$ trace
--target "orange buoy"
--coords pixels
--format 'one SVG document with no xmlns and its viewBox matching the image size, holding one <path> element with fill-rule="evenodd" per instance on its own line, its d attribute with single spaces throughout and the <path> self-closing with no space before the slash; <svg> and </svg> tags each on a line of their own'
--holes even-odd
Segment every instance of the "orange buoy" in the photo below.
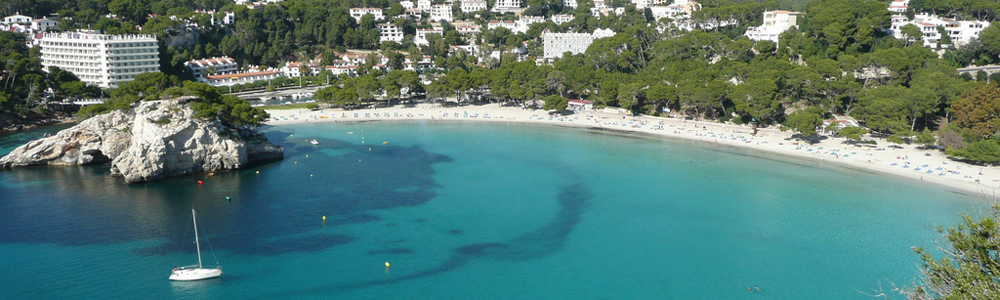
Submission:
<svg viewBox="0 0 1000 300">
<path fill-rule="evenodd" d="M 201 184 L 202 186 L 203 182 L 202 180 L 198 180 L 197 182 L 200 186 Z"/>
</svg>

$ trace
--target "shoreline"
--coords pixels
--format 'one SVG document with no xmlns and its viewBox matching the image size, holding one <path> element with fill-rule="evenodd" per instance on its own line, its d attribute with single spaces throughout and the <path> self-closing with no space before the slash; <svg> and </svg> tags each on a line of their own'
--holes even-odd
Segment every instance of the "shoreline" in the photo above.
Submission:
<svg viewBox="0 0 1000 300">
<path fill-rule="evenodd" d="M 751 126 L 737 125 L 663 117 L 641 116 L 634 117 L 619 113 L 589 110 L 569 115 L 549 115 L 544 109 L 530 110 L 513 107 L 501 107 L 497 104 L 474 106 L 444 107 L 422 103 L 415 106 L 399 105 L 385 108 L 352 110 L 330 109 L 310 111 L 305 109 L 267 110 L 271 117 L 265 124 L 269 126 L 312 123 L 352 123 L 372 121 L 410 121 L 414 120 L 523 123 L 553 126 L 599 129 L 610 134 L 643 134 L 651 137 L 680 139 L 694 141 L 710 146 L 719 145 L 735 151 L 745 150 L 760 151 L 786 158 L 795 158 L 806 164 L 811 161 L 821 164 L 830 164 L 869 173 L 901 177 L 939 186 L 945 189 L 976 197 L 992 195 L 1000 189 L 1000 168 L 976 166 L 948 158 L 942 151 L 917 149 L 915 145 L 902 145 L 892 149 L 887 141 L 878 139 L 875 149 L 851 144 L 844 138 L 827 137 L 812 145 L 794 139 L 791 132 L 782 132 L 775 128 L 758 129 L 757 135 L 753 137 Z"/>
</svg>

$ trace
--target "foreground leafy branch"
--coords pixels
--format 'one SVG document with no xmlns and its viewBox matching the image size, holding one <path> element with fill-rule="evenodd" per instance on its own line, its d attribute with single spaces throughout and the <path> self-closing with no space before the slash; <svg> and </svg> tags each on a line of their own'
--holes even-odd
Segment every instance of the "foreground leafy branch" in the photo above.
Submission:
<svg viewBox="0 0 1000 300">
<path fill-rule="evenodd" d="M 923 284 L 911 290 L 905 289 L 896 289 L 910 300 L 939 299 L 1000 299 L 1000 223 L 1000 205 L 993 205 L 992 210 L 988 215 L 977 221 L 973 217 L 963 214 L 963 223 L 946 230 L 939 226 L 938 231 L 946 236 L 951 247 L 937 247 L 944 257 L 936 260 L 933 254 L 922 247 L 913 249 L 920 255 L 923 262 Z"/>
</svg>

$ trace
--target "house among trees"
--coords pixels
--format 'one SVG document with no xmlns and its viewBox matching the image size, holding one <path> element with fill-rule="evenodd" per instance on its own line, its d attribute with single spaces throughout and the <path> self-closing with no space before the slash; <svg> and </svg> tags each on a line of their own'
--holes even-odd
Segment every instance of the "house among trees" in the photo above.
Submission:
<svg viewBox="0 0 1000 300">
<path fill-rule="evenodd" d="M 570 14 L 556 14 L 551 16 L 551 19 L 555 24 L 560 25 L 564 23 L 570 22 L 574 20 L 574 16 Z"/>
<path fill-rule="evenodd" d="M 777 10 L 765 12 L 763 15 L 763 24 L 756 27 L 751 27 L 746 30 L 745 35 L 751 40 L 757 41 L 764 40 L 768 40 L 777 44 L 779 39 L 779 35 L 783 32 L 794 26 L 797 26 L 799 12 L 796 12 Z"/>
<path fill-rule="evenodd" d="M 353 18 L 358 22 L 360 22 L 363 16 L 367 14 L 372 15 L 374 20 L 384 20 L 384 16 L 381 8 L 350 8 L 349 12 L 352 18 Z"/>
<path fill-rule="evenodd" d="M 30 24 L 33 19 L 31 17 L 18 14 L 8 16 L 4 18 L 4 24 L 19 24 L 26 25 Z"/>
<path fill-rule="evenodd" d="M 895 0 L 886 8 L 894 14 L 891 18 L 892 23 L 887 32 L 897 39 L 911 43 L 921 39 L 923 46 L 935 48 L 946 47 L 961 47 L 978 38 L 980 33 L 990 25 L 990 21 L 962 21 L 946 18 L 942 18 L 932 14 L 925 13 L 915 14 L 912 19 L 906 14 L 910 9 L 909 4 L 911 0 Z"/>
<path fill-rule="evenodd" d="M 496 0 L 493 7 L 491 11 L 501 13 L 519 13 L 522 11 L 521 8 L 522 0 Z"/>
<path fill-rule="evenodd" d="M 403 40 L 404 34 L 402 30 L 392 23 L 378 23 L 377 26 L 379 30 L 380 36 L 380 42 L 389 42 L 387 41 L 395 42 L 399 42 Z"/>
<path fill-rule="evenodd" d="M 486 1 L 476 0 L 462 0 L 460 8 L 462 12 L 469 13 L 479 11 L 484 11 L 488 9 Z"/>
<path fill-rule="evenodd" d="M 416 35 L 414 39 L 414 43 L 418 45 L 428 45 L 429 43 L 428 38 L 427 40 L 429 34 L 438 34 L 439 36 L 443 36 L 443 29 L 439 27 L 435 28 L 427 29 L 416 29 Z"/>
<path fill-rule="evenodd" d="M 430 18 L 431 22 L 438 22 L 445 21 L 449 22 L 453 21 L 452 14 L 452 6 L 447 4 L 438 4 L 431 7 Z"/>
</svg>

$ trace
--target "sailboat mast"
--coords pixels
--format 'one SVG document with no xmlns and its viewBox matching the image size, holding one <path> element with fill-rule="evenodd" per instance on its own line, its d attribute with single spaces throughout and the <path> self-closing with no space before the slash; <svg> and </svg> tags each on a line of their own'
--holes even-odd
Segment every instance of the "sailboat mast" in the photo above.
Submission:
<svg viewBox="0 0 1000 300">
<path fill-rule="evenodd" d="M 192 213 L 194 222 L 193 221 L 194 225 L 196 247 L 198 259 L 198 263 L 199 269 L 202 268 L 202 262 L 200 254 L 200 245 L 198 239 L 198 230 L 196 217 L 196 213 L 194 209 L 192 209 Z"/>
</svg>

